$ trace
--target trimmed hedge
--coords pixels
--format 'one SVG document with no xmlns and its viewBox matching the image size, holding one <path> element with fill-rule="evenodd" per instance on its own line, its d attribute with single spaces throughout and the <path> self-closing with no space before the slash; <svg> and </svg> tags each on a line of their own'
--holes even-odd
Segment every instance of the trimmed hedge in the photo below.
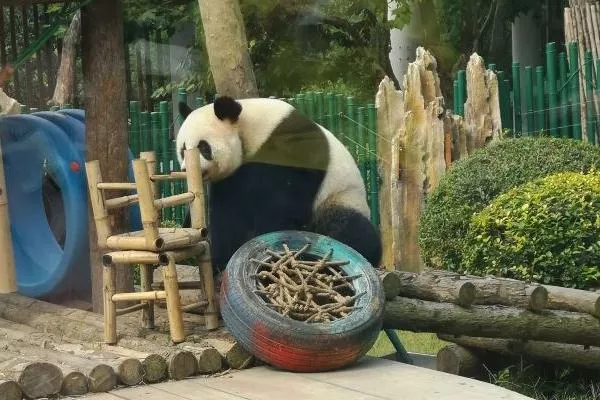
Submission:
<svg viewBox="0 0 600 400">
<path fill-rule="evenodd" d="M 542 137 L 536 138 L 524 137 L 498 141 L 475 151 L 465 159 L 455 162 L 438 186 L 427 198 L 420 220 L 419 242 L 424 259 L 428 264 L 452 270 L 460 270 L 465 237 L 473 214 L 480 211 L 500 194 L 512 188 L 530 181 L 559 172 L 588 172 L 593 166 L 600 166 L 600 148 L 576 140 Z"/>
<path fill-rule="evenodd" d="M 491 274 L 522 280 L 554 285 L 587 289 L 597 284 L 600 278 L 600 173 L 585 174 L 569 172 L 552 175 L 517 187 L 499 196 L 483 210 L 473 216 L 465 242 L 465 251 L 463 259 L 464 272 L 480 275 Z"/>
</svg>

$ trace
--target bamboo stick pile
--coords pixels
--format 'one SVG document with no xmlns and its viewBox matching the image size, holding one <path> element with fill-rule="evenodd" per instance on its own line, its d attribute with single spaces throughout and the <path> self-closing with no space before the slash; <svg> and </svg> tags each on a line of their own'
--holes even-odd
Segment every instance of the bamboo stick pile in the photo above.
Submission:
<svg viewBox="0 0 600 400">
<path fill-rule="evenodd" d="M 596 94 L 585 84 L 585 68 L 584 63 L 589 62 L 593 64 L 593 61 L 586 56 L 586 50 L 590 52 L 592 60 L 597 60 L 600 56 L 600 4 L 595 0 L 569 0 L 569 7 L 564 8 L 565 43 L 578 42 L 577 48 L 580 68 L 579 69 L 579 86 L 581 109 L 581 116 L 583 137 L 587 138 L 588 123 L 594 123 L 587 120 L 594 119 L 587 110 L 588 103 L 592 103 L 591 105 L 595 111 L 592 115 L 597 115 L 600 110 L 600 100 Z M 593 71 L 594 67 L 592 64 L 589 69 Z"/>
<path fill-rule="evenodd" d="M 580 367 L 600 369 L 600 293 L 532 283 L 489 276 L 484 277 L 463 275 L 441 270 L 426 269 L 421 273 L 394 271 L 380 274 L 387 300 L 384 315 L 384 327 L 419 332 L 436 333 L 440 339 L 453 343 L 438 352 L 438 370 L 463 375 L 473 376 L 474 367 L 501 357 L 521 357 L 552 362 L 566 363 Z"/>
</svg>

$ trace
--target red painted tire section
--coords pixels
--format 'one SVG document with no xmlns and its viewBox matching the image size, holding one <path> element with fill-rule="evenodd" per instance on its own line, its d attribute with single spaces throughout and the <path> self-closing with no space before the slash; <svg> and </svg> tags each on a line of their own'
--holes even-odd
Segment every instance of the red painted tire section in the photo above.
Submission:
<svg viewBox="0 0 600 400">
<path fill-rule="evenodd" d="M 384 296 L 380 281 L 374 268 L 358 253 L 349 247 L 328 237 L 312 233 L 295 231 L 283 231 L 263 235 L 248 241 L 234 254 L 223 273 L 220 296 L 221 312 L 226 326 L 239 343 L 258 358 L 270 365 L 285 370 L 297 372 L 321 372 L 343 368 L 353 363 L 366 354 L 375 342 L 382 328 Z M 322 257 L 333 247 L 332 259 L 350 260 L 348 265 L 341 267 L 348 276 L 362 275 L 352 283 L 357 291 L 366 293 L 355 302 L 359 309 L 353 311 L 344 319 L 326 323 L 307 323 L 289 318 L 266 306 L 263 300 L 254 291 L 256 287 L 253 277 L 259 266 L 249 260 L 264 258 L 267 249 L 279 250 L 284 242 L 292 249 L 299 249 L 307 243 L 311 243 L 309 254 Z"/>
</svg>

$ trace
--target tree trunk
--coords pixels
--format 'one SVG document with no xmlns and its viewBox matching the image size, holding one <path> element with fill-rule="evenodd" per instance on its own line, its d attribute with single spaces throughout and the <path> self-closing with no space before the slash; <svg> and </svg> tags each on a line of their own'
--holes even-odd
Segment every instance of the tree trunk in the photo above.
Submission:
<svg viewBox="0 0 600 400">
<path fill-rule="evenodd" d="M 553 309 L 559 309 L 563 310 L 588 313 L 596 317 L 600 317 L 600 293 L 576 289 L 553 286 L 546 285 L 544 286 L 548 291 L 548 308 Z"/>
<path fill-rule="evenodd" d="M 509 339 L 502 339 L 461 336 L 457 337 L 450 335 L 437 335 L 442 340 L 455 343 L 465 347 L 478 349 L 509 356 L 523 356 L 544 361 L 565 363 L 581 367 L 595 369 L 600 369 L 600 348 L 596 347 L 586 347 L 578 345 L 536 341 L 524 341 Z"/>
<path fill-rule="evenodd" d="M 75 91 L 75 65 L 78 45 L 81 33 L 81 12 L 77 11 L 74 16 L 67 32 L 63 40 L 61 60 L 60 66 L 57 75 L 57 80 L 54 92 L 53 97 L 47 104 L 51 106 L 63 106 L 71 102 L 74 97 Z"/>
<path fill-rule="evenodd" d="M 600 322 L 591 315 L 564 311 L 554 311 L 546 310 L 541 313 L 533 313 L 519 308 L 502 306 L 478 305 L 467 309 L 448 303 L 439 303 L 399 297 L 386 303 L 384 314 L 384 328 L 389 328 L 419 332 L 431 332 L 458 335 L 535 340 L 575 344 L 600 346 Z"/>
<path fill-rule="evenodd" d="M 238 0 L 198 0 L 200 9 L 210 67 L 218 94 L 241 98 L 258 97 L 258 90 L 251 60 L 249 54 L 244 22 Z"/>
<path fill-rule="evenodd" d="M 454 277 L 452 276 L 436 275 L 435 273 L 425 272 L 418 274 L 407 272 L 393 271 L 392 274 L 399 276 L 399 290 L 398 295 L 401 296 L 433 301 L 454 303 L 463 307 L 470 307 L 474 300 L 476 295 L 476 289 L 474 284 L 467 280 L 461 280 L 458 276 Z"/>
<path fill-rule="evenodd" d="M 85 89 L 87 160 L 99 160 L 102 169 L 103 177 L 106 181 L 128 182 L 127 167 L 128 132 L 127 121 L 126 75 L 124 40 L 123 15 L 120 0 L 104 0 L 91 3 L 82 9 L 82 32 L 83 70 Z M 101 249 L 98 248 L 94 219 L 91 210 L 89 215 L 90 261 L 92 271 L 92 300 L 94 312 L 103 313 Z M 117 291 L 133 291 L 133 276 L 131 267 L 117 266 Z M 128 223 L 125 208 L 112 214 L 116 217 L 111 221 L 112 232 L 127 231 Z"/>
</svg>

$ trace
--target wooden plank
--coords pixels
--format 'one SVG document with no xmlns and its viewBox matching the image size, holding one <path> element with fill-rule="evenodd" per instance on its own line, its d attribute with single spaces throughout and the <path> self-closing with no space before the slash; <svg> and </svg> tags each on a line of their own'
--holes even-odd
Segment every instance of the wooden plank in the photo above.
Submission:
<svg viewBox="0 0 600 400">
<path fill-rule="evenodd" d="M 417 398 L 443 400 L 461 400 L 466 398 L 470 400 L 489 399 L 520 400 L 531 400 L 531 398 L 522 395 L 484 382 L 452 375 L 397 362 L 367 357 L 352 367 L 345 369 L 331 372 L 315 374 L 297 374 L 313 382 L 325 383 L 349 390 L 370 394 L 379 398 L 400 400 Z M 312 382 L 306 385 L 311 386 Z"/>
<path fill-rule="evenodd" d="M 112 392 L 122 399 L 129 400 L 174 400 L 191 399 L 214 400 L 239 400 L 244 398 L 202 385 L 203 379 L 193 379 L 174 382 L 168 382 L 157 385 L 151 385 L 129 388 Z"/>
</svg>

